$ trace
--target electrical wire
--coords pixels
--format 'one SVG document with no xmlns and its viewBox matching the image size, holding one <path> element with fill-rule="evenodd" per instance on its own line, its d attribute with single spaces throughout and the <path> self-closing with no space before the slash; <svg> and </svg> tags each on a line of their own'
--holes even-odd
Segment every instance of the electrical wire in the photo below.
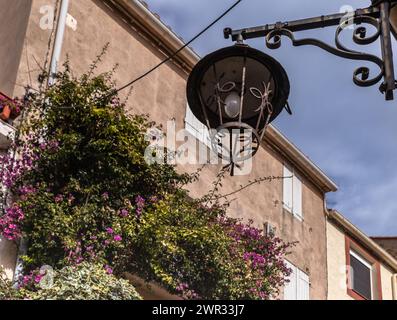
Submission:
<svg viewBox="0 0 397 320">
<path fill-rule="evenodd" d="M 179 53 L 200 37 L 202 35 L 206 32 L 233 10 L 243 0 L 238 0 L 210 24 L 181 47 L 165 59 L 155 66 L 149 70 L 125 85 L 113 91 L 108 95 L 104 98 L 108 98 L 115 95 L 121 91 L 141 80 L 146 77 L 153 72 L 176 56 Z"/>
</svg>

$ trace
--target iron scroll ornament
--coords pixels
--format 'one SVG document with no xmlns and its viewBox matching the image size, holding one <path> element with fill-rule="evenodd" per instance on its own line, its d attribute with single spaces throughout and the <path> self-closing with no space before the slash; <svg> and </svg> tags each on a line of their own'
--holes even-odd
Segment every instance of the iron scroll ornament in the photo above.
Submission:
<svg viewBox="0 0 397 320">
<path fill-rule="evenodd" d="M 381 58 L 374 55 L 349 49 L 342 44 L 339 37 L 346 28 L 346 25 L 339 25 L 336 30 L 335 35 L 335 47 L 332 46 L 318 39 L 310 38 L 296 39 L 294 33 L 281 25 L 272 31 L 265 37 L 266 45 L 269 49 L 278 49 L 281 45 L 281 36 L 287 36 L 295 47 L 309 45 L 318 47 L 330 53 L 340 57 L 355 60 L 372 62 L 378 66 L 380 71 L 377 75 L 370 78 L 370 69 L 367 67 L 360 67 L 355 70 L 353 74 L 353 82 L 358 86 L 363 87 L 367 87 L 375 85 L 381 81 L 384 75 L 384 64 Z M 359 24 L 369 24 L 375 27 L 376 31 L 374 34 L 367 36 L 367 28 L 364 26 L 360 26 L 356 27 L 353 33 L 353 41 L 359 45 L 367 45 L 376 41 L 381 36 L 381 28 L 380 21 L 375 18 L 367 16 L 362 16 L 354 18 L 354 23 Z"/>
</svg>

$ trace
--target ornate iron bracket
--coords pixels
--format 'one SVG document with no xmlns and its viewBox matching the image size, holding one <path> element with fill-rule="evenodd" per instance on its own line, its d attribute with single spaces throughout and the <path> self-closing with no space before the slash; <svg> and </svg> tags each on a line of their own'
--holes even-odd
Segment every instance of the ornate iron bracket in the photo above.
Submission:
<svg viewBox="0 0 397 320">
<path fill-rule="evenodd" d="M 292 42 L 293 46 L 301 46 L 310 45 L 318 47 L 330 53 L 340 57 L 353 60 L 366 61 L 376 64 L 380 70 L 376 75 L 371 75 L 369 67 L 361 67 L 355 70 L 353 74 L 353 81 L 357 86 L 366 87 L 372 86 L 380 82 L 383 77 L 384 81 L 380 86 L 380 90 L 385 96 L 386 100 L 393 100 L 394 96 L 393 92 L 397 88 L 396 83 L 394 70 L 392 46 L 391 41 L 391 30 L 389 16 L 391 8 L 397 4 L 397 0 L 373 0 L 373 6 L 363 9 L 359 9 L 350 15 L 344 13 L 328 15 L 312 18 L 286 22 L 278 22 L 274 24 L 237 30 L 226 28 L 224 31 L 225 38 L 230 38 L 234 41 L 240 42 L 244 40 L 261 37 L 265 37 L 266 45 L 269 49 L 278 49 L 281 45 L 281 40 L 282 36 L 288 37 Z M 360 45 L 367 45 L 375 42 L 380 38 L 382 53 L 382 58 L 378 57 L 374 55 L 349 49 L 341 43 L 340 36 L 346 27 L 351 25 L 355 25 L 355 29 L 353 33 L 353 42 Z M 336 26 L 335 39 L 335 46 L 330 45 L 320 40 L 312 38 L 296 39 L 295 32 L 322 28 Z M 376 31 L 369 35 L 365 25 L 372 25 Z"/>
</svg>

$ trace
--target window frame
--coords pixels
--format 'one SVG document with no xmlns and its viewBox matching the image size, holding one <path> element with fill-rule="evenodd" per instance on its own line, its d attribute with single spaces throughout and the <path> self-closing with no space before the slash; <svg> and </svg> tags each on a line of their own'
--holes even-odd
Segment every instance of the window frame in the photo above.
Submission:
<svg viewBox="0 0 397 320">
<path fill-rule="evenodd" d="M 370 277 L 369 276 L 370 284 L 369 282 L 370 290 L 370 300 L 373 300 L 374 296 L 374 282 L 373 278 L 374 266 L 372 265 L 367 261 L 358 253 L 354 250 L 350 249 L 349 256 L 350 254 L 350 262 L 352 258 L 353 257 L 367 269 L 368 269 Z M 354 277 L 353 274 L 350 274 L 350 281 L 352 282 L 355 280 L 351 278 Z M 357 294 L 361 295 L 359 292 L 352 288 L 352 290 L 356 292 Z"/>
<path fill-rule="evenodd" d="M 345 238 L 346 264 L 346 274 L 347 294 L 351 297 L 356 300 L 369 300 L 358 292 L 353 289 L 352 286 L 351 261 L 351 255 L 353 256 L 367 267 L 371 269 L 371 300 L 382 300 L 382 290 L 381 275 L 380 264 L 378 260 L 369 253 L 361 246 L 356 242 L 346 235 Z"/>
</svg>

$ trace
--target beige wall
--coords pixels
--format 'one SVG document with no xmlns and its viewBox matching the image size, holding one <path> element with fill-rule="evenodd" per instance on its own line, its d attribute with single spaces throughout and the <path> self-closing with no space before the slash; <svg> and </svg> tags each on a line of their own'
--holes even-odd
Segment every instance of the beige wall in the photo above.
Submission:
<svg viewBox="0 0 397 320">
<path fill-rule="evenodd" d="M 254 219 L 256 225 L 261 228 L 267 220 L 276 227 L 278 235 L 287 241 L 299 241 L 288 259 L 298 267 L 310 275 L 311 287 L 309 296 L 313 299 L 325 299 L 327 295 L 325 219 L 323 204 L 323 195 L 308 179 L 304 178 L 303 199 L 304 222 L 299 221 L 289 213 L 284 211 L 282 205 L 282 181 L 279 180 L 256 185 L 238 194 L 238 200 L 233 202 L 230 211 L 233 216 L 246 219 Z M 120 20 L 114 12 L 100 1 L 72 0 L 69 12 L 77 21 L 77 30 L 66 29 L 62 60 L 68 53 L 75 75 L 87 71 L 89 65 L 107 42 L 110 42 L 109 50 L 97 72 L 108 71 L 117 63 L 121 64 L 115 73 L 118 85 L 124 84 L 160 62 L 164 57 L 156 47 L 157 43 L 153 43 L 140 32 Z M 154 72 L 142 81 L 135 84 L 129 102 L 130 112 L 149 113 L 152 119 L 163 124 L 174 117 L 178 128 L 183 128 L 186 104 L 185 90 L 187 73 L 172 63 L 168 63 Z M 246 184 L 249 180 L 266 176 L 283 176 L 283 158 L 269 146 L 264 146 L 255 157 L 253 171 L 250 176 L 227 178 L 222 194 L 238 189 L 241 184 Z M 44 0 L 34 0 L 27 34 L 27 40 L 24 45 L 30 53 L 30 60 L 34 57 L 43 65 L 49 33 L 39 28 L 38 23 L 40 19 L 39 9 L 41 5 L 53 2 Z M 190 187 L 192 196 L 199 196 L 208 191 L 221 166 L 210 166 L 203 171 L 200 181 Z M 18 81 L 26 84 L 28 80 L 26 75 L 27 63 L 22 59 Z M 186 166 L 178 169 L 186 171 L 194 171 L 196 167 Z"/>
<path fill-rule="evenodd" d="M 328 221 L 327 224 L 327 241 L 328 263 L 328 300 L 354 300 L 347 293 L 346 266 L 346 251 L 345 234 L 339 227 L 335 226 L 332 222 Z M 392 272 L 388 267 L 381 263 L 381 275 L 382 297 L 385 300 L 393 300 L 392 283 Z"/>
<path fill-rule="evenodd" d="M 29 18 L 32 0 L 0 0 L 0 20 L 2 25 L 0 35 L 0 62 L 0 91 L 10 96 L 13 94 L 14 87 L 16 80 L 20 60 L 22 56 L 23 40 L 25 38 L 26 30 Z"/>
<path fill-rule="evenodd" d="M 327 241 L 328 263 L 327 265 L 328 269 L 328 300 L 354 300 L 347 293 L 346 270 L 346 259 L 345 238 L 345 234 L 330 222 L 327 222 Z"/>
<path fill-rule="evenodd" d="M 75 75 L 88 71 L 90 65 L 109 41 L 109 51 L 99 66 L 97 72 L 109 71 L 118 63 L 115 79 L 118 85 L 125 84 L 162 60 L 164 56 L 147 40 L 140 36 L 138 32 L 122 21 L 101 1 L 73 0 L 70 3 L 69 13 L 77 20 L 77 31 L 67 27 L 65 33 L 65 39 L 62 54 L 61 65 L 65 60 L 68 54 Z M 149 113 L 151 117 L 159 122 L 164 122 L 172 118 L 177 118 L 179 127 L 183 125 L 182 110 L 176 107 L 185 106 L 185 83 L 187 75 L 171 62 L 156 71 L 140 82 L 136 84 L 130 98 L 130 108 L 132 112 Z M 46 30 L 42 30 L 39 25 L 41 15 L 39 11 L 41 6 L 53 3 L 53 1 L 43 0 L 34 0 L 31 17 L 24 46 L 28 50 L 30 63 L 36 60 L 44 66 L 48 39 L 50 32 Z M 21 61 L 20 70 L 18 77 L 19 83 L 28 83 L 26 59 Z M 40 69 L 32 72 L 32 79 L 37 79 Z M 18 89 L 16 93 L 21 94 L 24 90 Z M 121 94 L 127 94 L 128 90 Z"/>
<path fill-rule="evenodd" d="M 391 269 L 386 266 L 382 265 L 381 266 L 381 274 L 382 292 L 383 300 L 393 300 L 393 296 L 392 279 L 393 273 Z"/>
</svg>

